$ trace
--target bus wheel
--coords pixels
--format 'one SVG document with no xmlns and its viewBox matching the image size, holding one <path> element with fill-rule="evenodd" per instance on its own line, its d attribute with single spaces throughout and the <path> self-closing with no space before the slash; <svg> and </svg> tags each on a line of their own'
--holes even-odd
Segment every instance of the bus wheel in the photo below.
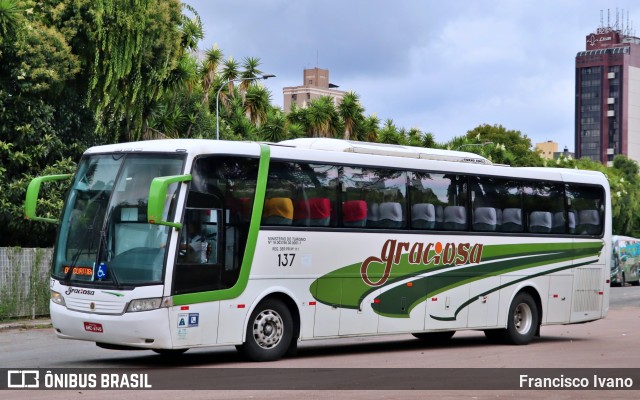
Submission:
<svg viewBox="0 0 640 400">
<path fill-rule="evenodd" d="M 421 340 L 431 344 L 443 344 L 447 342 L 452 338 L 456 331 L 442 331 L 440 332 L 426 332 L 412 333 L 413 336 Z"/>
<path fill-rule="evenodd" d="M 246 331 L 245 343 L 237 348 L 248 358 L 253 361 L 273 361 L 279 359 L 289 350 L 293 336 L 293 320 L 289 309 L 280 301 L 276 299 L 267 299 L 259 304 L 252 313 Z"/>
<path fill-rule="evenodd" d="M 525 292 L 520 292 L 514 298 L 509 309 L 507 327 L 504 333 L 505 342 L 510 344 L 523 345 L 531 342 L 537 330 L 539 322 L 539 312 L 536 304 L 531 295 Z"/>
</svg>

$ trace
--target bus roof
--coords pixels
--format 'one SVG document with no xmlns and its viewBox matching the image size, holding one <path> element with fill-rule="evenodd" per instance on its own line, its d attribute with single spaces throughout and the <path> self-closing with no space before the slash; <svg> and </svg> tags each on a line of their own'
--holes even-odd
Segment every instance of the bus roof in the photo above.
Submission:
<svg viewBox="0 0 640 400">
<path fill-rule="evenodd" d="M 488 159 L 473 153 L 457 151 L 388 144 L 355 141 L 327 138 L 301 138 L 282 141 L 277 144 L 292 147 L 319 150 L 389 156 L 415 158 L 423 159 L 447 161 L 471 163 L 488 165 L 493 164 Z"/>
<path fill-rule="evenodd" d="M 424 167 L 442 170 L 432 162 L 444 161 L 454 163 L 442 169 L 468 173 L 472 169 L 477 173 L 538 179 L 542 176 L 555 180 L 566 180 L 575 182 L 604 184 L 607 180 L 601 172 L 574 169 L 541 167 L 512 167 L 500 164 L 493 164 L 487 159 L 473 153 L 398 145 L 363 142 L 324 138 L 300 138 L 274 143 L 264 143 L 272 146 L 273 153 L 280 157 L 307 158 L 317 161 L 330 159 L 320 153 L 331 152 L 335 154 L 334 159 L 340 162 L 363 162 L 368 165 L 378 164 L 408 168 L 414 164 L 409 160 L 424 160 Z M 86 150 L 85 154 L 109 153 L 162 152 L 186 153 L 191 155 L 220 153 L 235 154 L 260 155 L 259 142 L 200 139 L 161 139 L 144 141 L 95 146 Z M 384 161 L 375 157 L 384 156 Z M 395 162 L 392 157 L 399 157 Z"/>
</svg>

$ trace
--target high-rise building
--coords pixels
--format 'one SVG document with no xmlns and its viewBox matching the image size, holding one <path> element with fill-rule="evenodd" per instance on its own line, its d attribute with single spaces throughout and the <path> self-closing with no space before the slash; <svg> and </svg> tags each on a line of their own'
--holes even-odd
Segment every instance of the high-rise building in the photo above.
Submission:
<svg viewBox="0 0 640 400">
<path fill-rule="evenodd" d="M 299 107 L 305 107 L 313 100 L 322 96 L 329 96 L 333 98 L 336 105 L 340 103 L 345 93 L 346 92 L 335 89 L 339 86 L 329 83 L 329 70 L 317 68 L 305 69 L 303 75 L 303 85 L 299 86 L 283 88 L 284 102 L 284 111 L 288 112 L 294 103 Z"/>
<path fill-rule="evenodd" d="M 604 24 L 601 11 L 601 25 L 595 32 L 586 36 L 586 49 L 576 54 L 576 81 L 575 150 L 577 158 L 586 157 L 610 166 L 615 155 L 621 154 L 640 162 L 640 40 L 629 27 L 629 23 L 624 24 L 624 12 L 621 20 L 617 13 L 615 25 Z"/>
</svg>

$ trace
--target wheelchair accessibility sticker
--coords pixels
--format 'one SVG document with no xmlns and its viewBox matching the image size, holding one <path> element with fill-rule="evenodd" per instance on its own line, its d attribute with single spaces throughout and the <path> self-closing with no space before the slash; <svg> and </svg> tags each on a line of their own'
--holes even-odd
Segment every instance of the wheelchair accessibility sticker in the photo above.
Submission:
<svg viewBox="0 0 640 400">
<path fill-rule="evenodd" d="M 178 328 L 184 328 L 197 327 L 199 324 L 199 313 L 185 313 L 183 314 L 178 314 Z"/>
<path fill-rule="evenodd" d="M 99 280 L 104 280 L 107 276 L 108 269 L 107 264 L 103 263 L 100 263 L 95 270 L 95 278 Z"/>
</svg>

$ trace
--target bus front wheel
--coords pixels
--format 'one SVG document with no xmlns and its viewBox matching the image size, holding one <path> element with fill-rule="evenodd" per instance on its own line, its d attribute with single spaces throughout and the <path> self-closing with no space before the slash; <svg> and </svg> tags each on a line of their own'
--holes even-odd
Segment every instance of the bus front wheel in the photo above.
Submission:
<svg viewBox="0 0 640 400">
<path fill-rule="evenodd" d="M 253 361 L 272 361 L 280 359 L 290 349 L 293 336 L 293 319 L 290 311 L 285 304 L 276 299 L 267 299 L 259 304 L 251 314 L 246 331 L 245 342 L 241 345 L 237 349 L 249 359 Z"/>
</svg>

